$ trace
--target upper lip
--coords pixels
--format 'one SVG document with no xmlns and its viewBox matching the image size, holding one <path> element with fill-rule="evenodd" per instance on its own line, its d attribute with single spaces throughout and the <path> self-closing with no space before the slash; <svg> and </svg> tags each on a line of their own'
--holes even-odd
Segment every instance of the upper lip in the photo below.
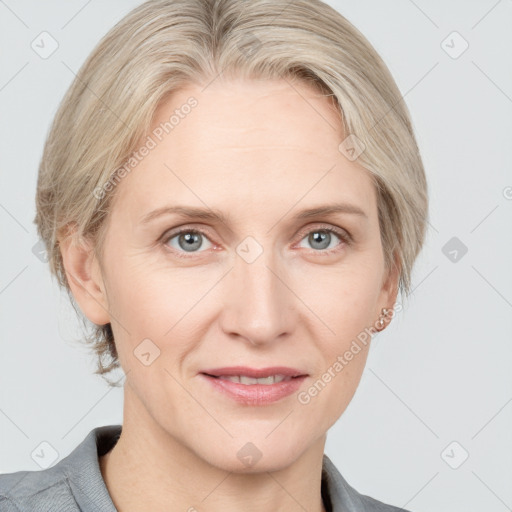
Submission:
<svg viewBox="0 0 512 512">
<path fill-rule="evenodd" d="M 308 374 L 298 369 L 288 367 L 278 366 L 262 368 L 254 368 L 242 366 L 235 366 L 233 367 L 227 367 L 204 370 L 201 373 L 217 377 L 222 376 L 236 376 L 241 375 L 256 378 L 262 378 L 277 375 L 282 375 L 292 377 L 303 376 Z"/>
</svg>

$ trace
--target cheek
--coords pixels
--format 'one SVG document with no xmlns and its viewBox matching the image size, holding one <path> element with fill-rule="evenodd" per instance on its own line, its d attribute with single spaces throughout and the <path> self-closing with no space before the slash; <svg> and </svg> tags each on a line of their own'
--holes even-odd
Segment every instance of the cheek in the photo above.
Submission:
<svg viewBox="0 0 512 512">
<path fill-rule="evenodd" d="M 317 347 L 321 355 L 322 367 L 318 368 L 318 373 L 313 387 L 308 394 L 314 407 L 324 411 L 327 423 L 332 424 L 344 410 L 354 395 L 365 366 L 371 341 L 371 334 L 369 330 L 375 323 L 374 313 L 379 295 L 381 278 L 379 262 L 372 263 L 369 258 L 366 262 L 361 258 L 354 264 L 346 263 L 329 272 L 320 272 L 310 273 L 307 280 L 308 284 L 301 287 L 302 296 L 313 312 L 312 319 L 313 336 L 316 340 Z"/>
<path fill-rule="evenodd" d="M 305 426 L 309 425 L 313 432 L 317 429 L 325 431 L 332 427 L 344 412 L 353 398 L 358 387 L 367 359 L 370 344 L 368 339 L 367 343 L 338 341 L 337 345 L 329 344 L 328 355 L 324 349 L 324 365 L 305 388 L 297 395 L 298 411 L 305 420 Z M 310 423 L 306 418 L 315 418 L 314 423 Z"/>
<path fill-rule="evenodd" d="M 214 282 L 218 281 L 218 276 L 214 276 L 189 269 L 157 266 L 142 257 L 132 257 L 120 258 L 111 268 L 109 283 L 109 306 L 113 319 L 113 327 L 118 347 L 119 358 L 123 367 L 129 369 L 134 363 L 132 355 L 142 341 L 149 338 L 160 350 L 162 356 L 154 362 L 162 363 L 165 358 L 169 367 L 169 361 L 178 361 L 192 349 L 195 341 L 201 337 L 201 330 L 208 322 L 212 313 L 211 304 L 207 299 L 203 300 Z"/>
<path fill-rule="evenodd" d="M 298 399 L 300 404 L 308 410 L 317 418 L 322 418 L 322 426 L 326 429 L 330 428 L 347 408 L 356 391 L 366 364 L 372 338 L 370 331 L 365 331 L 367 324 L 367 312 L 356 312 L 353 303 L 347 311 L 339 313 L 336 319 L 332 319 L 331 324 L 337 334 L 329 335 L 318 341 L 318 348 L 321 353 L 322 364 L 310 385 Z"/>
<path fill-rule="evenodd" d="M 373 317 L 380 291 L 381 271 L 381 266 L 379 261 L 369 257 L 363 258 L 360 254 L 352 256 L 345 261 L 329 269 L 325 267 L 310 267 L 298 272 L 294 279 L 296 284 L 295 290 L 298 296 L 302 298 L 313 314 L 327 326 L 332 339 L 338 342 L 348 335 L 355 335 L 360 330 L 373 324 Z"/>
<path fill-rule="evenodd" d="M 152 325 L 156 328 L 159 323 L 167 324 L 167 330 L 171 327 L 176 316 L 184 313 L 185 303 L 189 303 L 188 296 L 192 299 L 198 283 L 189 281 L 196 279 L 190 273 L 186 274 L 183 269 L 168 267 L 163 268 L 142 255 L 129 255 L 117 260 L 111 267 L 110 280 L 113 300 L 111 311 L 115 311 L 133 325 L 135 331 L 141 320 L 144 325 Z"/>
</svg>

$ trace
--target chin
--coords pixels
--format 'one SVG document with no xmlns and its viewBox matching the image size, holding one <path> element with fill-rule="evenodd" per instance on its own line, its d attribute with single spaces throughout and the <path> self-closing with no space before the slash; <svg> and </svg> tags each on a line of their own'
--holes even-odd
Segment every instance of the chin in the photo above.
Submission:
<svg viewBox="0 0 512 512">
<path fill-rule="evenodd" d="M 209 446 L 202 453 L 196 450 L 196 454 L 211 465 L 225 471 L 242 474 L 247 474 L 278 471 L 286 468 L 295 462 L 308 447 L 304 442 L 304 438 L 297 440 L 285 435 L 271 440 L 262 435 L 250 441 L 246 435 L 243 439 L 235 438 L 225 442 L 211 440 L 215 448 L 213 452 Z"/>
</svg>

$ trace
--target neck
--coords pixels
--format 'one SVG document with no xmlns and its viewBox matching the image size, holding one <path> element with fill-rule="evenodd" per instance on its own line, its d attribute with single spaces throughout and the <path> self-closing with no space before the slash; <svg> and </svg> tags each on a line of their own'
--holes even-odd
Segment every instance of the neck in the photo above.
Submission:
<svg viewBox="0 0 512 512">
<path fill-rule="evenodd" d="M 198 512 L 206 509 L 211 512 L 266 511 L 298 511 L 325 512 L 321 496 L 321 473 L 325 436 L 319 439 L 287 466 L 274 470 L 246 473 L 228 471 L 211 464 L 156 424 L 145 410 L 135 409 L 136 403 L 127 400 L 126 392 L 122 432 L 118 441 L 111 451 L 100 458 L 100 467 L 103 478 L 118 512 L 133 512 L 141 510 L 160 512 L 175 510 Z"/>
</svg>

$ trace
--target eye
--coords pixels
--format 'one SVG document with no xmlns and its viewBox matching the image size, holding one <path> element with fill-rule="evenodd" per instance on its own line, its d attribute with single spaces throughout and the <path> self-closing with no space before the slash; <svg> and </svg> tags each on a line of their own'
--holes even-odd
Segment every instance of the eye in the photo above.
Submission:
<svg viewBox="0 0 512 512">
<path fill-rule="evenodd" d="M 206 241 L 210 246 L 205 248 L 207 249 L 213 246 L 203 231 L 195 229 L 186 228 L 166 236 L 163 242 L 164 244 L 169 246 L 178 253 L 187 253 L 202 252 L 198 250 L 204 247 Z"/>
<path fill-rule="evenodd" d="M 316 252 L 331 253 L 341 249 L 344 245 L 348 245 L 350 242 L 350 235 L 343 230 L 332 227 L 325 227 L 324 226 L 307 231 L 305 236 L 301 239 L 301 242 L 305 240 Z M 338 239 L 338 244 L 336 241 Z"/>
<path fill-rule="evenodd" d="M 194 253 L 201 253 L 214 246 L 204 231 L 185 227 L 177 231 L 171 232 L 163 236 L 163 244 L 169 247 L 180 257 L 186 257 Z M 350 245 L 352 239 L 350 234 L 344 230 L 330 226 L 321 226 L 314 229 L 310 229 L 301 233 L 301 243 L 304 239 L 311 246 L 314 252 L 325 254 L 329 254 L 340 250 L 346 245 Z"/>
</svg>

